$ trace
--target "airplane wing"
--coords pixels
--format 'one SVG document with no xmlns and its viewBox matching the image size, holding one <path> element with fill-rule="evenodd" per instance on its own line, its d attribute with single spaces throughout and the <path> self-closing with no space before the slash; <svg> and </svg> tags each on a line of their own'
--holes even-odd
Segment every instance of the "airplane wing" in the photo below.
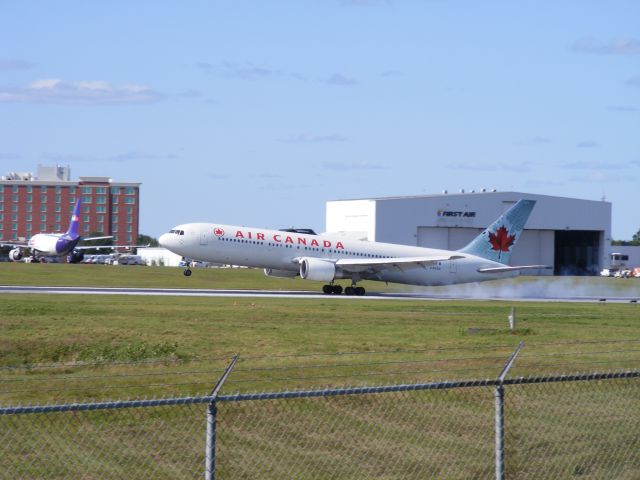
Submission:
<svg viewBox="0 0 640 480">
<path fill-rule="evenodd" d="M 481 268 L 477 270 L 480 273 L 498 273 L 514 271 L 530 269 L 550 269 L 553 267 L 546 265 L 529 265 L 525 266 L 509 266 L 489 268 Z"/>
<path fill-rule="evenodd" d="M 354 259 L 350 258 L 340 259 L 335 262 L 335 265 L 345 271 L 357 273 L 362 272 L 369 272 L 374 273 L 385 269 L 394 268 L 401 271 L 417 267 L 425 268 L 437 262 L 461 259 L 465 258 L 462 254 L 445 256 L 429 257 L 404 257 L 373 259 Z"/>
<path fill-rule="evenodd" d="M 92 241 L 106 239 L 110 239 L 114 237 L 112 236 L 99 236 L 97 237 L 86 237 L 88 238 L 82 237 L 83 242 L 84 241 Z"/>
<path fill-rule="evenodd" d="M 27 248 L 28 246 L 29 245 L 25 242 L 2 242 L 1 244 L 0 242 L 0 247 L 20 247 Z"/>
<path fill-rule="evenodd" d="M 128 249 L 137 248 L 145 248 L 150 246 L 150 244 L 145 245 L 100 245 L 90 246 L 88 245 L 76 246 L 74 250 L 100 249 L 109 249 L 124 248 Z M 87 239 L 82 239 L 85 240 Z"/>
</svg>

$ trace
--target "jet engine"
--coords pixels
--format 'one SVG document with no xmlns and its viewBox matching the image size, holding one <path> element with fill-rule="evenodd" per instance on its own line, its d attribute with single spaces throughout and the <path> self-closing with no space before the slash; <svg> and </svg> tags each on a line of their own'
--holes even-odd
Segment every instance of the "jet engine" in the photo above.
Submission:
<svg viewBox="0 0 640 480">
<path fill-rule="evenodd" d="M 300 275 L 303 279 L 320 281 L 331 282 L 336 278 L 336 270 L 334 262 L 313 258 L 303 258 L 300 263 Z"/>
<path fill-rule="evenodd" d="M 277 269 L 265 268 L 263 273 L 267 276 L 271 277 L 288 278 L 292 278 L 297 276 L 299 272 L 295 271 L 281 270 Z"/>
<path fill-rule="evenodd" d="M 70 263 L 80 263 L 84 258 L 84 252 L 75 250 L 68 255 L 67 256 L 67 262 Z"/>
<path fill-rule="evenodd" d="M 23 254 L 21 249 L 19 248 L 14 248 L 16 249 L 12 249 L 9 253 L 9 256 L 10 260 L 15 262 L 19 261 L 23 258 Z"/>
</svg>

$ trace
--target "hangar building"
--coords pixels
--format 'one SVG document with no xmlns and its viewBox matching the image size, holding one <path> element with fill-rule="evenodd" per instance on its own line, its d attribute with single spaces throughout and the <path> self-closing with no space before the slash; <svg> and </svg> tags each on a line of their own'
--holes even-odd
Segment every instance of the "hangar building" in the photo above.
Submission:
<svg viewBox="0 0 640 480">
<path fill-rule="evenodd" d="M 477 192 L 433 195 L 328 201 L 326 205 L 326 231 L 364 240 L 422 246 L 442 249 L 455 250 L 462 248 L 516 202 L 524 198 L 538 201 L 511 258 L 511 265 L 541 264 L 550 265 L 553 269 L 539 273 L 560 275 L 564 274 L 583 275 L 595 274 L 609 264 L 611 236 L 611 202 L 597 201 L 514 192 Z"/>
</svg>

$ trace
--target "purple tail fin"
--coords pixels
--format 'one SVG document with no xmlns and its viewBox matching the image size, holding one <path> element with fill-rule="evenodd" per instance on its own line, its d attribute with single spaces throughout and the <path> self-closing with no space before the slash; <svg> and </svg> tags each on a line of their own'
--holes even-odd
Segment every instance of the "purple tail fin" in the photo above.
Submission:
<svg viewBox="0 0 640 480">
<path fill-rule="evenodd" d="M 79 222 L 81 207 L 81 200 L 79 197 L 74 208 L 72 215 L 67 234 L 68 235 L 75 238 L 75 237 L 79 236 Z"/>
</svg>

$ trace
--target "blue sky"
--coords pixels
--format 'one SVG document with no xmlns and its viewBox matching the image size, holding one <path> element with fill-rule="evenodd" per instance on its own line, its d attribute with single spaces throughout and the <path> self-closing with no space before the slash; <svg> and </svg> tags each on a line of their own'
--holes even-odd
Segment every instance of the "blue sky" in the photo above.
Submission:
<svg viewBox="0 0 640 480">
<path fill-rule="evenodd" d="M 326 200 L 492 188 L 613 202 L 613 237 L 628 240 L 640 227 L 638 189 L 640 158 L 640 1 L 413 1 L 387 0 L 197 1 L 22 2 L 6 0 L 0 6 L 0 172 L 35 171 L 38 164 L 70 164 L 73 177 L 106 175 L 120 181 L 141 181 L 141 232 L 157 236 L 179 222 L 202 221 L 270 227 L 299 226 L 323 230 Z"/>
</svg>

